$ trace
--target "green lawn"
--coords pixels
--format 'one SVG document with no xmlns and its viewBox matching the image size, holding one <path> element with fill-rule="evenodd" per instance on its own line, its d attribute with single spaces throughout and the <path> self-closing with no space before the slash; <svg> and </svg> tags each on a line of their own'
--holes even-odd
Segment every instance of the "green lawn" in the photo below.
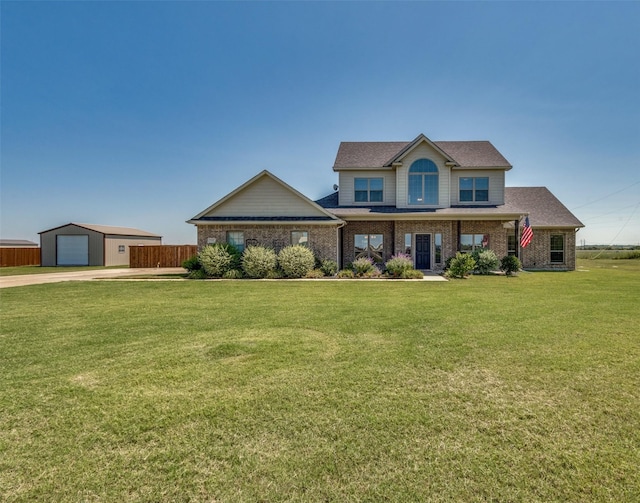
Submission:
<svg viewBox="0 0 640 503">
<path fill-rule="evenodd" d="M 205 502 L 344 501 L 583 502 L 587 501 L 640 502 L 640 260 L 580 262 L 581 271 L 566 273 L 522 273 L 517 277 L 476 277 L 443 283 L 375 281 L 263 282 L 258 281 L 72 282 L 0 290 L 0 501 L 201 501 Z"/>
</svg>

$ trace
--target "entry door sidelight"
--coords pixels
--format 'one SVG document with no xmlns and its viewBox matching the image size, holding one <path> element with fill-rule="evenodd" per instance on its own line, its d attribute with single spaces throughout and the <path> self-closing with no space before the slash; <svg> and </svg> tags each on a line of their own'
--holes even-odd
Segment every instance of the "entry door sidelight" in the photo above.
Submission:
<svg viewBox="0 0 640 503">
<path fill-rule="evenodd" d="M 421 270 L 426 270 L 431 269 L 431 234 L 418 234 L 415 236 L 416 240 L 415 261 L 416 263 L 415 268 Z"/>
</svg>

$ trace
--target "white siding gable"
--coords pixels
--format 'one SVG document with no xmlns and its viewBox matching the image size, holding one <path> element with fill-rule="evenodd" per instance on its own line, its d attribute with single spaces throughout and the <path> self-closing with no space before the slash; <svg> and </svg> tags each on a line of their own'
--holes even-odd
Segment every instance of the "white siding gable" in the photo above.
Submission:
<svg viewBox="0 0 640 503">
<path fill-rule="evenodd" d="M 397 207 L 402 208 L 417 207 L 414 205 L 408 205 L 408 171 L 412 163 L 418 159 L 427 158 L 434 162 L 438 168 L 439 182 L 439 203 L 437 207 L 442 208 L 450 206 L 450 168 L 445 165 L 446 160 L 444 156 L 434 148 L 425 142 L 422 142 L 407 154 L 402 160 L 402 166 L 396 169 L 396 197 Z"/>
<path fill-rule="evenodd" d="M 352 205 L 357 206 L 367 205 L 394 206 L 396 203 L 396 175 L 394 171 L 390 169 L 382 170 L 375 170 L 344 171 L 339 173 L 339 204 L 346 206 Z M 356 203 L 354 200 L 355 195 L 354 190 L 354 182 L 355 178 L 383 178 L 383 202 L 377 203 Z"/>
<path fill-rule="evenodd" d="M 323 211 L 269 176 L 263 176 L 245 187 L 201 216 L 206 217 L 314 217 L 327 216 Z"/>
</svg>

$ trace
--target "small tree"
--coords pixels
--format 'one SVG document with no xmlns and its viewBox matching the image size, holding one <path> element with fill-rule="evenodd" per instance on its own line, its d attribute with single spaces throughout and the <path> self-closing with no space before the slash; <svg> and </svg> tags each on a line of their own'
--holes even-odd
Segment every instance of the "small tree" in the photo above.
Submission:
<svg viewBox="0 0 640 503">
<path fill-rule="evenodd" d="M 476 264 L 475 261 L 471 255 L 465 253 L 457 252 L 455 256 L 451 261 L 449 268 L 447 272 L 447 276 L 455 278 L 463 278 L 469 274 L 474 269 Z"/>
<path fill-rule="evenodd" d="M 512 255 L 508 255 L 501 259 L 500 268 L 507 276 L 510 276 L 517 273 L 521 269 L 522 265 L 518 257 Z"/>
<path fill-rule="evenodd" d="M 215 277 L 222 277 L 226 273 L 231 270 L 239 268 L 240 260 L 240 253 L 234 246 L 227 243 L 217 243 L 206 247 L 198 254 L 198 259 L 203 269 L 208 276 Z"/>
<path fill-rule="evenodd" d="M 261 246 L 248 246 L 245 250 L 242 256 L 242 267 L 247 277 L 254 278 L 268 278 L 276 269 L 277 265 L 276 252 L 272 249 Z"/>
<path fill-rule="evenodd" d="M 278 262 L 281 269 L 285 276 L 291 278 L 301 278 L 306 276 L 310 271 L 314 269 L 315 263 L 315 258 L 312 251 L 308 247 L 301 245 L 291 245 L 282 249 L 278 255 Z"/>
</svg>

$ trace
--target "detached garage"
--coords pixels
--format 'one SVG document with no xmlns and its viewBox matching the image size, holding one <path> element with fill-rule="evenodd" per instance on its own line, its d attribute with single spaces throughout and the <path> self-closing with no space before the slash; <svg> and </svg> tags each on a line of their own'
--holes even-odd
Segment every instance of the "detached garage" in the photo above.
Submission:
<svg viewBox="0 0 640 503">
<path fill-rule="evenodd" d="M 102 266 L 129 265 L 129 246 L 160 245 L 162 237 L 142 230 L 131 228 L 89 224 L 69 223 L 69 224 L 40 232 L 41 254 L 41 266 Z"/>
</svg>

